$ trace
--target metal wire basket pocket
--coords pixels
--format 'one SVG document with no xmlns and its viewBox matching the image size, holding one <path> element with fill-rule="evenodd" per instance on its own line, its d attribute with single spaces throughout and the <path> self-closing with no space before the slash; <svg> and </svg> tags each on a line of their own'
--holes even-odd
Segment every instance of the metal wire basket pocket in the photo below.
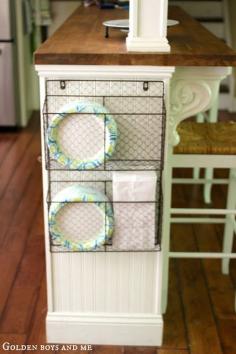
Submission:
<svg viewBox="0 0 236 354">
<path fill-rule="evenodd" d="M 47 80 L 46 85 L 46 98 L 43 115 L 45 142 L 45 160 L 49 183 L 48 202 L 50 245 L 51 252 L 124 252 L 159 251 L 161 235 L 162 199 L 161 188 L 164 150 L 165 124 L 164 85 L 163 81 L 93 80 Z M 112 187 L 113 179 L 113 171 L 156 171 L 156 194 L 154 199 L 130 200 L 114 200 Z"/>
</svg>

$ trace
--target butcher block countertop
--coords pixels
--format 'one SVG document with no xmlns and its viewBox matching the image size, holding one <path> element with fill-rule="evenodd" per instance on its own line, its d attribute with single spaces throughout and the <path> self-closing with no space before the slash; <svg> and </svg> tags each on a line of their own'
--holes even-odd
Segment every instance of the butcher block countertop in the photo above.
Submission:
<svg viewBox="0 0 236 354">
<path fill-rule="evenodd" d="M 105 20 L 128 18 L 128 12 L 124 10 L 101 10 L 96 7 L 85 8 L 81 7 L 77 9 L 61 27 L 45 42 L 40 47 L 35 54 L 35 64 L 76 65 L 144 65 L 167 66 L 236 66 L 236 52 L 230 48 L 221 40 L 217 38 L 207 30 L 198 22 L 193 19 L 178 7 L 170 6 L 168 18 L 178 20 L 181 24 L 168 28 L 168 39 L 171 46 L 171 53 L 143 53 L 127 52 L 125 39 L 127 34 L 117 30 L 110 29 L 110 38 L 104 38 L 104 28 L 102 24 Z"/>
</svg>

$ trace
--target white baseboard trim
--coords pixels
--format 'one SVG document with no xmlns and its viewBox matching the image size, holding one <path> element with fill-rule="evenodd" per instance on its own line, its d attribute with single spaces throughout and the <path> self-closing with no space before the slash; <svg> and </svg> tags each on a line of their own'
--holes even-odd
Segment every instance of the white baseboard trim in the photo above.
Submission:
<svg viewBox="0 0 236 354">
<path fill-rule="evenodd" d="M 166 38 L 161 38 L 158 40 L 150 38 L 138 38 L 140 37 L 135 38 L 131 38 L 127 37 L 126 42 L 127 50 L 129 51 L 142 52 L 157 52 L 155 53 L 162 52 L 170 52 L 170 46 Z"/>
<path fill-rule="evenodd" d="M 49 312 L 46 319 L 47 335 L 47 341 L 50 343 L 103 345 L 121 345 L 144 346 L 159 346 L 162 344 L 163 328 L 163 320 L 161 315 L 137 314 L 105 314 L 101 313 L 97 314 L 87 313 L 61 313 Z"/>
</svg>

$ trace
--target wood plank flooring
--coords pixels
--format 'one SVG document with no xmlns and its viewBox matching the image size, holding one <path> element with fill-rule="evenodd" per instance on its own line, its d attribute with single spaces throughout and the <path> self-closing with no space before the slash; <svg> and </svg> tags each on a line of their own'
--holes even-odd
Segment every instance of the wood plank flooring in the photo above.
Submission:
<svg viewBox="0 0 236 354">
<path fill-rule="evenodd" d="M 41 167 L 37 160 L 40 150 L 39 120 L 37 114 L 31 121 L 27 128 L 18 132 L 0 132 L 0 266 L 1 270 L 0 293 L 0 353 L 4 353 L 2 343 L 38 345 L 38 349 L 34 353 L 42 353 L 39 346 L 45 343 L 45 333 L 46 297 L 44 246 L 42 211 Z M 122 347 L 98 346 L 94 347 L 92 352 L 96 354 L 207 354 L 236 354 L 236 315 L 234 311 L 234 300 L 236 284 L 236 261 L 232 259 L 230 267 L 230 276 L 222 275 L 219 260 L 177 259 L 170 262 L 170 281 L 168 309 L 164 317 L 164 342 L 162 348 Z M 218 225 L 172 225 L 172 250 L 209 251 L 220 251 L 222 244 L 222 227 Z M 202 186 L 185 186 L 179 185 L 174 188 L 173 199 L 173 206 L 196 207 L 202 206 Z M 225 202 L 225 189 L 221 186 L 215 186 L 213 192 L 213 204 L 218 207 L 222 207 Z M 73 351 L 51 350 L 50 353 L 76 353 Z M 184 176 L 190 171 L 179 171 L 178 176 Z M 19 350 L 17 352 L 22 353 L 27 351 Z"/>
</svg>

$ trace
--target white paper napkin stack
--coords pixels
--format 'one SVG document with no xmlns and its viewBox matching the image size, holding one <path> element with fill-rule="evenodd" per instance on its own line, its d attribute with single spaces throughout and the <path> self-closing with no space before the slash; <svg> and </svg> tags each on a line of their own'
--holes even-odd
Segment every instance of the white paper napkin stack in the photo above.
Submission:
<svg viewBox="0 0 236 354">
<path fill-rule="evenodd" d="M 116 250 L 150 250 L 154 248 L 155 240 L 155 210 L 157 174 L 153 171 L 137 171 L 127 172 L 113 172 L 113 193 L 115 225 L 115 231 L 113 237 L 112 249 Z"/>
</svg>

